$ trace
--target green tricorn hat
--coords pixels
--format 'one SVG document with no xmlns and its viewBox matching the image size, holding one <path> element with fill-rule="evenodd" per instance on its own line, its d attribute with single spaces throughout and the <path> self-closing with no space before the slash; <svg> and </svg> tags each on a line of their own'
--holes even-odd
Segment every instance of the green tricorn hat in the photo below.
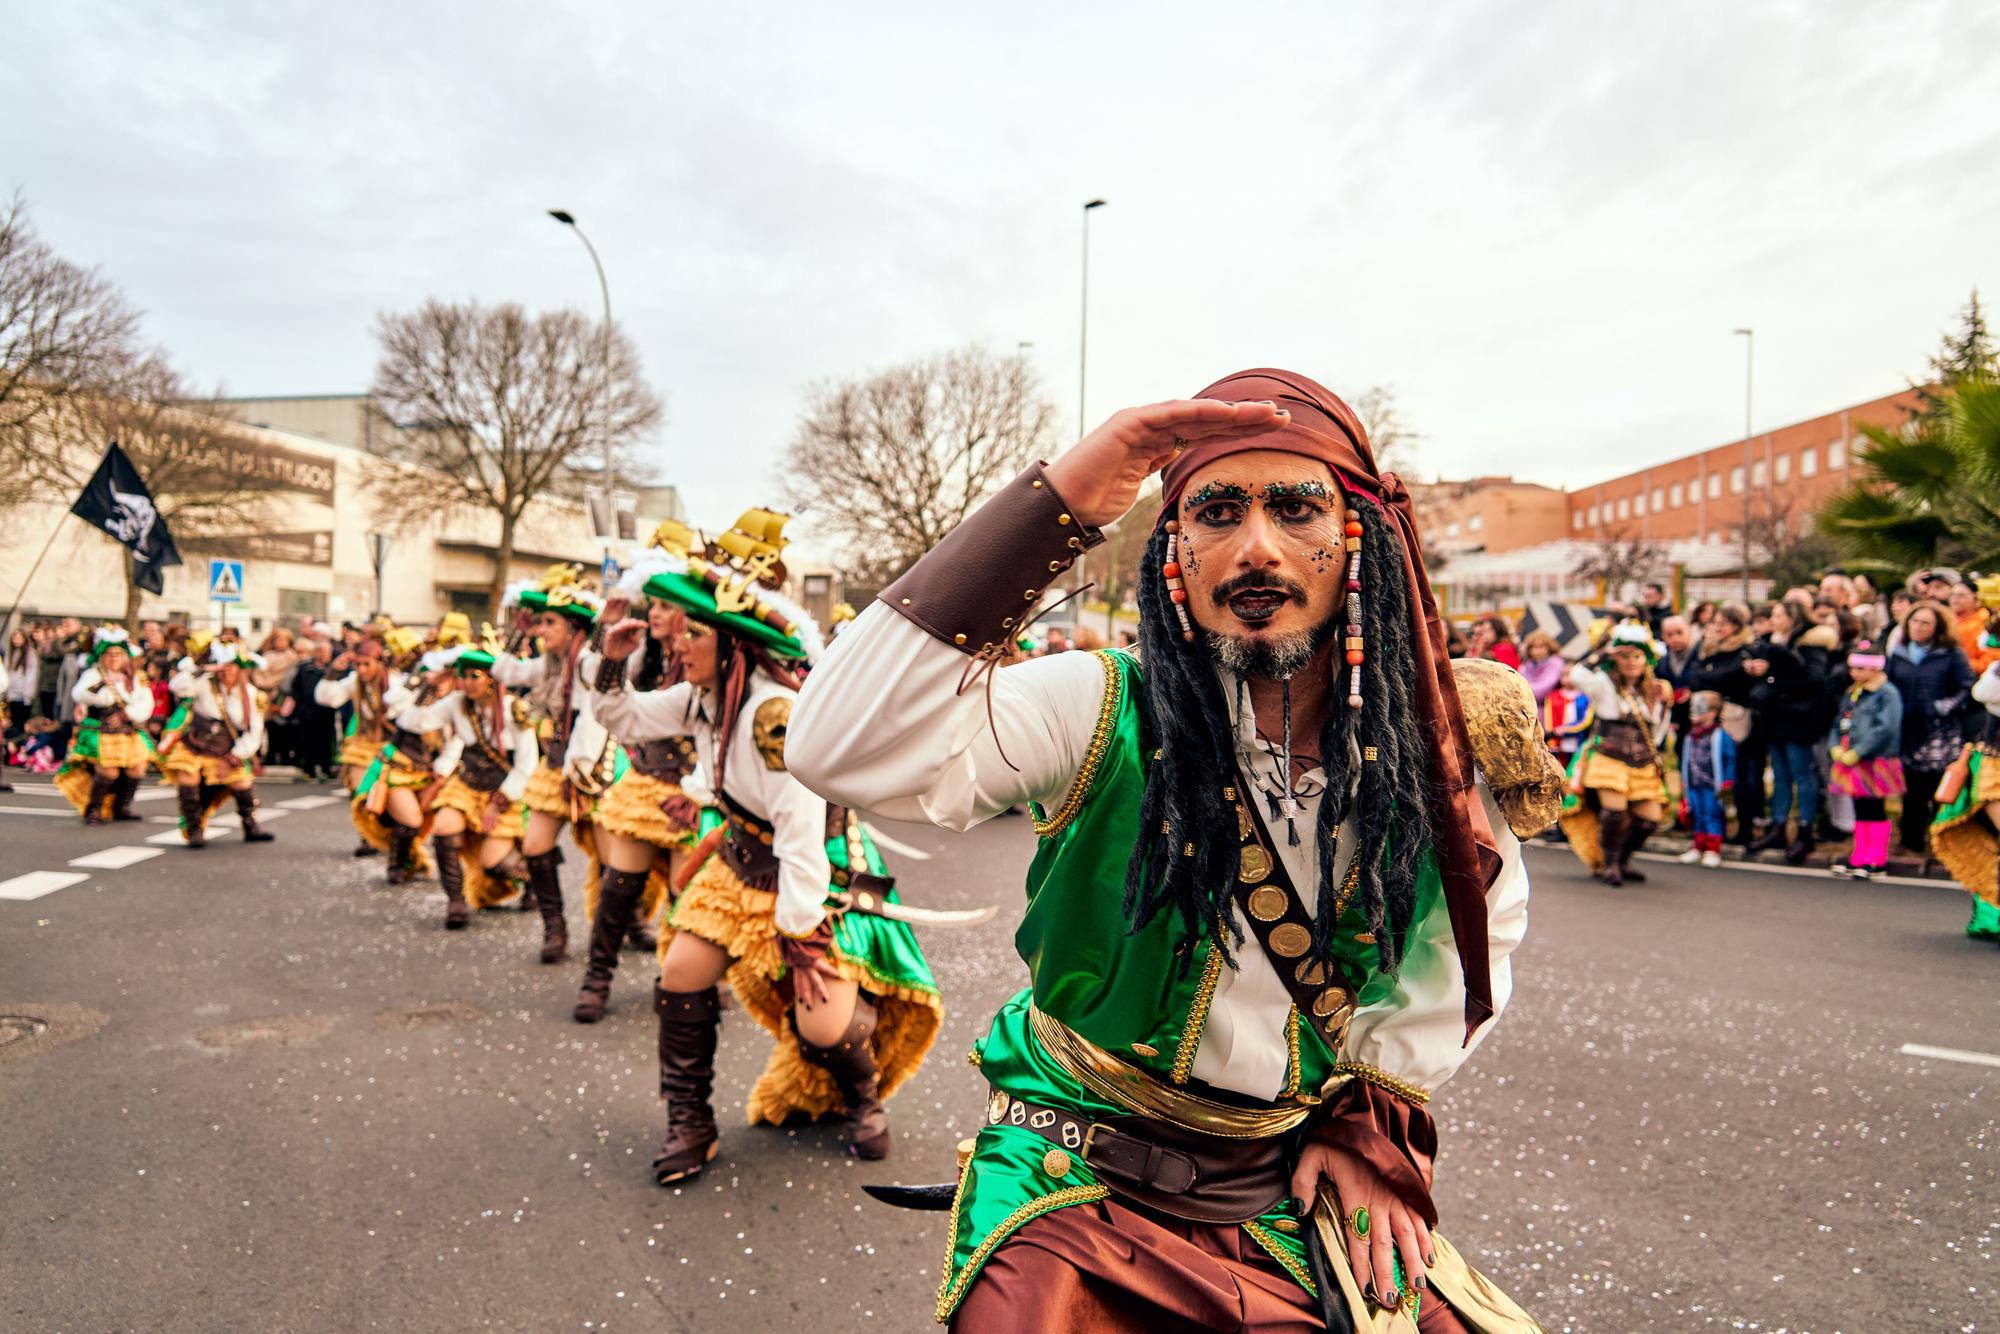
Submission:
<svg viewBox="0 0 2000 1334">
<path fill-rule="evenodd" d="M 602 600 L 582 583 L 580 567 L 572 565 L 553 564 L 538 580 L 524 581 L 509 587 L 502 606 L 519 606 L 534 612 L 554 611 L 587 626 L 594 623 L 602 607 Z"/>
<path fill-rule="evenodd" d="M 785 544 L 781 530 L 789 516 L 762 509 L 747 510 L 732 529 L 718 536 L 702 557 L 681 549 L 677 534 L 656 534 L 647 560 L 636 567 L 621 587 L 676 606 L 694 620 L 729 632 L 785 660 L 815 660 L 824 645 L 820 630 L 808 612 L 777 590 L 785 570 L 779 559 Z"/>
<path fill-rule="evenodd" d="M 128 633 L 120 626 L 106 625 L 95 630 L 92 644 L 87 656 L 88 663 L 95 665 L 103 653 L 113 648 L 121 648 L 130 653 L 131 647 Z"/>
</svg>

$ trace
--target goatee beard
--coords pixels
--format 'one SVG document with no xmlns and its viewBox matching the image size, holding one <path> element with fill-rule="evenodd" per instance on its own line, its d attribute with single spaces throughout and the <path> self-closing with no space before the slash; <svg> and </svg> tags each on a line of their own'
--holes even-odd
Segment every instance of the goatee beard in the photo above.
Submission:
<svg viewBox="0 0 2000 1334">
<path fill-rule="evenodd" d="M 1239 677 L 1272 680 L 1282 680 L 1291 677 L 1308 664 L 1315 653 L 1329 641 L 1336 627 L 1336 618 L 1331 616 L 1316 627 L 1268 639 L 1232 635 L 1210 630 L 1206 636 L 1209 649 L 1223 667 Z"/>
</svg>

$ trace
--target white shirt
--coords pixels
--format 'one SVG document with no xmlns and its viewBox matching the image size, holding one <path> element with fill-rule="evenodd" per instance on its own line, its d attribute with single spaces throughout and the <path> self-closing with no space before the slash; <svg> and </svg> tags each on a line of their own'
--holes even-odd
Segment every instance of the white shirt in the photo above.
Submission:
<svg viewBox="0 0 2000 1334">
<path fill-rule="evenodd" d="M 237 733 L 237 739 L 230 749 L 236 759 L 248 760 L 257 754 L 263 743 L 263 718 L 255 688 L 249 684 L 247 674 L 236 688 L 225 691 L 213 674 L 202 672 L 183 658 L 184 667 L 170 680 L 169 689 L 174 696 L 188 701 L 194 716 L 210 720 L 226 720 Z"/>
<path fill-rule="evenodd" d="M 1088 751 L 1102 704 L 1106 676 L 1097 655 L 1074 651 L 1000 669 L 992 684 L 993 732 L 988 725 L 984 683 L 957 694 L 967 657 L 923 632 L 889 608 L 877 603 L 846 627 L 808 678 L 789 730 L 791 767 L 802 781 L 833 800 L 892 819 L 921 820 L 962 831 L 1025 800 L 1050 808 L 1062 803 Z M 1441 904 L 1411 930 L 1394 993 L 1355 1014 L 1338 1058 L 1362 1062 L 1429 1090 L 1446 1081 L 1491 1029 L 1490 1022 L 1464 1043 L 1464 982 L 1447 913 Z M 1221 972 L 1191 1073 L 1218 1087 L 1269 1100 L 1281 1094 L 1287 1074 L 1290 996 L 1237 910 L 1248 946 L 1235 952 L 1237 967 Z M 1510 955 L 1525 934 L 1528 885 L 1518 843 L 1481 780 L 1478 788 L 1502 856 L 1502 871 L 1488 891 L 1490 979 L 1496 1018 L 1511 996 Z M 1300 797 L 1301 846 L 1293 848 L 1280 833 L 1275 851 L 1311 905 L 1318 879 L 1314 828 L 1323 784 L 1309 781 Z M 1266 756 L 1247 781 L 1269 781 L 1275 766 L 1248 717 L 1239 719 L 1238 753 Z M 1357 841 L 1348 825 L 1340 837 L 1343 867 Z"/>
<path fill-rule="evenodd" d="M 615 736 L 630 744 L 680 735 L 692 736 L 707 782 L 721 769 L 725 795 L 773 828 L 773 850 L 780 862 L 775 919 L 778 930 L 796 939 L 810 935 L 822 923 L 832 869 L 826 851 L 827 803 L 786 770 L 769 768 L 756 742 L 753 724 L 758 708 L 771 699 L 789 697 L 790 691 L 758 670 L 752 676 L 731 737 L 719 738 L 715 719 L 719 705 L 713 691 L 684 682 L 662 690 L 639 692 L 624 690 L 592 694 L 593 715 Z M 596 654 L 584 655 L 591 668 L 590 679 L 594 679 Z"/>
<path fill-rule="evenodd" d="M 107 709 L 123 706 L 125 713 L 135 724 L 147 721 L 153 714 L 154 699 L 150 686 L 135 674 L 129 689 L 120 682 L 105 677 L 96 666 L 87 669 L 78 680 L 71 693 L 72 702 L 88 707 Z"/>
<path fill-rule="evenodd" d="M 491 704 L 475 706 L 461 690 L 455 690 L 423 708 L 406 708 L 395 721 L 396 726 L 411 732 L 443 731 L 452 747 L 453 768 L 467 747 L 480 744 L 481 729 L 490 725 Z M 498 790 L 510 802 L 520 802 L 539 761 L 539 746 L 532 726 L 516 723 L 513 700 L 502 697 L 500 734 L 488 739 L 508 757 L 509 769 Z M 482 720 L 476 724 L 469 711 L 479 707 Z"/>
</svg>

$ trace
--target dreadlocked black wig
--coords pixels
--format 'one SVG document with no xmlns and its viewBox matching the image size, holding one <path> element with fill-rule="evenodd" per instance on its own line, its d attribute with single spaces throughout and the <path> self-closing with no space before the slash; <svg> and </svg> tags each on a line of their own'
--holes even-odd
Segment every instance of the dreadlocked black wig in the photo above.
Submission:
<svg viewBox="0 0 2000 1334">
<path fill-rule="evenodd" d="M 1378 506 L 1365 502 L 1349 506 L 1362 525 L 1363 630 L 1369 647 L 1363 666 L 1362 709 L 1346 708 L 1344 680 L 1335 681 L 1334 703 L 1318 739 L 1327 784 L 1315 830 L 1319 869 L 1313 954 L 1331 961 L 1338 899 L 1336 837 L 1351 808 L 1357 808 L 1359 848 L 1384 850 L 1381 855 L 1360 855 L 1354 902 L 1365 914 L 1384 970 L 1397 969 L 1414 911 L 1419 866 L 1431 840 L 1432 753 L 1420 726 L 1407 665 L 1411 658 L 1411 617 L 1400 537 Z M 1140 815 L 1141 841 L 1126 869 L 1125 910 L 1135 930 L 1169 909 L 1178 915 L 1194 938 L 1217 936 L 1229 962 L 1241 937 L 1229 909 L 1240 858 L 1236 816 L 1221 776 L 1238 774 L 1234 726 L 1211 651 L 1200 641 L 1183 641 L 1162 574 L 1168 535 L 1156 527 L 1142 556 L 1139 584 L 1142 746 L 1149 757 Z M 1358 785 L 1350 742 L 1356 750 L 1373 747 L 1377 758 L 1362 761 Z"/>
</svg>

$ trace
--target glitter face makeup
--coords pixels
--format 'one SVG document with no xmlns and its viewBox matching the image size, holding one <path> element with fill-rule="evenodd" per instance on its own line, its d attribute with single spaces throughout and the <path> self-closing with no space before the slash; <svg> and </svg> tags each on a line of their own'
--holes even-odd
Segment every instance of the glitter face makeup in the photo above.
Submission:
<svg viewBox="0 0 2000 1334">
<path fill-rule="evenodd" d="M 1231 483 L 1208 483 L 1183 500 L 1183 511 L 1191 514 L 1206 505 L 1219 501 L 1246 503 L 1250 500 L 1250 493 L 1242 487 Z"/>
</svg>

